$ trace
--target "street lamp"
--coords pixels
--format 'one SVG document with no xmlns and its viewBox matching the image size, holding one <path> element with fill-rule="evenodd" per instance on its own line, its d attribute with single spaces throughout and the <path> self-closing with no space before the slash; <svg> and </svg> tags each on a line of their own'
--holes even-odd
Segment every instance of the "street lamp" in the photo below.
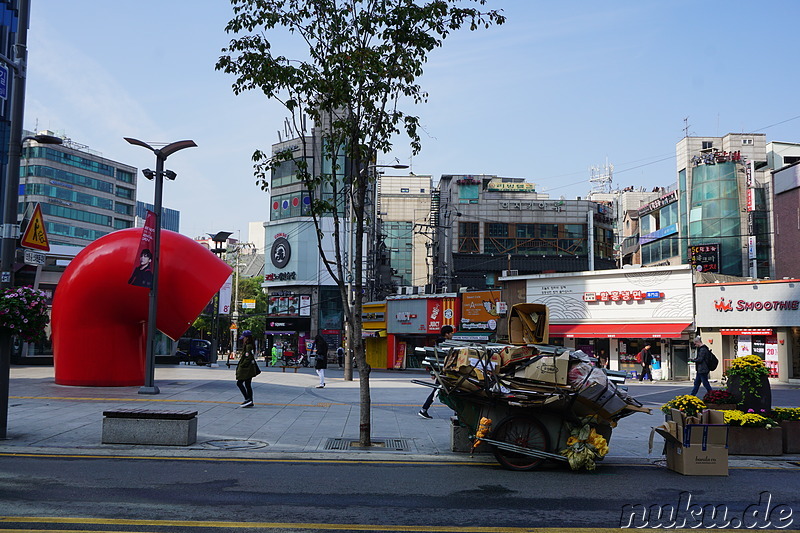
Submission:
<svg viewBox="0 0 800 533">
<path fill-rule="evenodd" d="M 217 291 L 213 300 L 212 313 L 212 354 L 214 361 L 216 364 L 218 357 L 219 302 L 220 296 L 220 291 Z M 215 246 L 210 250 L 222 260 L 222 254 L 228 249 L 224 246 L 227 242 L 228 238 L 234 233 L 231 232 L 221 231 L 215 234 L 208 234 Z"/>
<path fill-rule="evenodd" d="M 160 148 L 155 148 L 140 140 L 126 137 L 125 139 L 128 143 L 146 148 L 153 152 L 156 157 L 156 168 L 155 172 L 148 169 L 142 170 L 146 178 L 155 180 L 154 216 L 155 214 L 154 245 L 152 262 L 153 276 L 152 285 L 149 295 L 149 305 L 146 350 L 146 361 L 145 384 L 138 390 L 139 394 L 159 394 L 159 389 L 154 383 L 154 356 L 157 308 L 157 297 L 159 273 L 161 219 L 163 179 L 175 180 L 176 174 L 172 171 L 164 171 L 165 160 L 170 155 L 182 149 L 198 146 L 191 140 L 176 141 Z"/>
</svg>

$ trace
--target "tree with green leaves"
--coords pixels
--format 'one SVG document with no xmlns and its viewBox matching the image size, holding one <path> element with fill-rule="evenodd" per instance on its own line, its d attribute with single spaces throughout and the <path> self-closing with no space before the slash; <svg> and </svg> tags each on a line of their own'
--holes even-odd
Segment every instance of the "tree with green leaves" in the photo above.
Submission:
<svg viewBox="0 0 800 533">
<path fill-rule="evenodd" d="M 333 162 L 346 161 L 343 165 L 333 163 L 331 173 L 323 174 L 309 167 L 306 152 L 300 157 L 289 151 L 271 155 L 257 150 L 254 157 L 257 182 L 266 191 L 271 169 L 291 159 L 297 168 L 297 178 L 312 194 L 311 214 L 317 229 L 318 247 L 329 273 L 336 282 L 343 305 L 348 338 L 358 366 L 360 381 L 360 445 L 371 445 L 369 374 L 362 337 L 363 273 L 364 237 L 368 220 L 368 193 L 375 178 L 374 167 L 378 155 L 391 152 L 393 136 L 405 132 L 415 155 L 420 151 L 419 117 L 401 111 L 401 106 L 423 103 L 428 97 L 417 81 L 429 56 L 454 30 L 487 28 L 506 20 L 499 10 L 481 11 L 487 0 L 231 0 L 234 16 L 225 29 L 233 36 L 215 68 L 235 76 L 233 91 L 259 90 L 284 106 L 300 139 L 301 150 L 307 151 L 305 118 L 324 129 L 324 157 Z M 334 258 L 329 262 L 322 244 L 321 217 L 333 217 Z M 347 273 L 341 239 L 346 222 L 351 225 L 353 252 L 348 261 L 357 268 Z M 273 43 L 284 37 L 293 39 L 292 53 L 305 52 L 300 58 L 290 58 L 273 50 Z"/>
</svg>

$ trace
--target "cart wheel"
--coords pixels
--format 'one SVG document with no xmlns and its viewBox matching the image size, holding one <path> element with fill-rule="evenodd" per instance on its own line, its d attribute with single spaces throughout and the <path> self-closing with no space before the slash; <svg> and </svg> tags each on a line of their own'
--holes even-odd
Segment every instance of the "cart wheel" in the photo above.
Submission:
<svg viewBox="0 0 800 533">
<path fill-rule="evenodd" d="M 504 420 L 498 425 L 493 434 L 492 439 L 525 448 L 543 451 L 549 451 L 550 444 L 546 429 L 537 419 L 527 416 L 514 416 Z M 517 471 L 524 471 L 536 469 L 545 459 L 536 457 L 497 448 L 495 448 L 494 453 L 496 460 L 505 468 Z"/>
</svg>

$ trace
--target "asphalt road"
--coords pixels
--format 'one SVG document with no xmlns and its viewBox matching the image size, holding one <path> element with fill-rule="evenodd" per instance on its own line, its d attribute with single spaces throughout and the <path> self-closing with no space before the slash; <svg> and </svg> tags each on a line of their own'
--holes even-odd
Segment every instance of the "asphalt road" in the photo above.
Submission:
<svg viewBox="0 0 800 533">
<path fill-rule="evenodd" d="M 653 528 L 659 510 L 667 514 L 671 506 L 678 508 L 673 519 L 688 519 L 687 528 L 702 517 L 705 526 L 718 525 L 724 517 L 730 526 L 753 524 L 792 529 L 800 528 L 800 478 L 796 469 L 731 469 L 729 477 L 686 477 L 653 465 L 601 465 L 595 473 L 553 469 L 531 472 L 509 472 L 488 464 L 423 463 L 412 460 L 390 462 L 380 461 L 150 458 L 0 455 L 0 529 L 22 531 L 365 531 L 401 531 L 518 532 L 546 528 L 618 528 L 633 518 L 632 526 L 644 520 Z M 718 517 L 710 518 L 707 505 L 714 506 Z"/>
</svg>

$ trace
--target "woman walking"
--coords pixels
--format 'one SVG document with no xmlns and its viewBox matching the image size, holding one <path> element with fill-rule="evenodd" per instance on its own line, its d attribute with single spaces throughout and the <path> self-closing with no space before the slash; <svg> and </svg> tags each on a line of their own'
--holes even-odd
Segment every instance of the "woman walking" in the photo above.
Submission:
<svg viewBox="0 0 800 533">
<path fill-rule="evenodd" d="M 328 345 L 323 336 L 319 332 L 314 340 L 316 353 L 315 362 L 315 368 L 320 380 L 320 384 L 315 388 L 325 388 L 324 370 L 327 368 L 327 363 Z"/>
<path fill-rule="evenodd" d="M 253 394 L 251 380 L 260 373 L 255 358 L 255 350 L 252 338 L 252 334 L 250 330 L 245 330 L 239 339 L 243 342 L 242 355 L 237 366 L 235 376 L 237 381 L 237 385 L 244 397 L 244 401 L 239 407 L 251 407 L 254 405 L 253 400 Z"/>
</svg>

